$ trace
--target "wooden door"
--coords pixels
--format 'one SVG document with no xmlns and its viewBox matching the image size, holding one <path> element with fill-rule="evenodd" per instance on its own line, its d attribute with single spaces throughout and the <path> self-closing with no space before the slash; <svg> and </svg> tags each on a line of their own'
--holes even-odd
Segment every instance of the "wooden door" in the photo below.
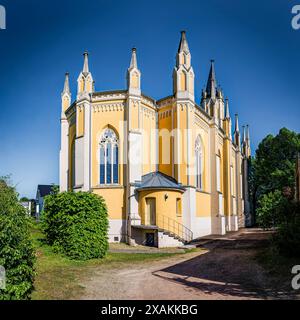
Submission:
<svg viewBox="0 0 300 320">
<path fill-rule="evenodd" d="M 156 202 L 155 198 L 146 198 L 146 211 L 145 224 L 148 225 L 155 225 L 156 223 Z"/>
</svg>

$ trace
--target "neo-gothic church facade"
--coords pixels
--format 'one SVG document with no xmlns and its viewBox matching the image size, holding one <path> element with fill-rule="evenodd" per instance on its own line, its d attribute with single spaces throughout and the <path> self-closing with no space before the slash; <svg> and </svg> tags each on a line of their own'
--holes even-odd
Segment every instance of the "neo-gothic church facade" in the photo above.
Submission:
<svg viewBox="0 0 300 320">
<path fill-rule="evenodd" d="M 241 137 L 237 115 L 232 119 L 229 109 L 229 102 L 217 84 L 214 61 L 212 60 L 206 87 L 203 91 L 201 101 L 196 102 L 194 93 L 195 79 L 191 56 L 185 32 L 182 32 L 173 73 L 173 94 L 156 101 L 141 91 L 141 72 L 138 65 L 136 48 L 132 49 L 130 65 L 127 71 L 127 88 L 123 90 L 96 91 L 92 74 L 89 69 L 88 54 L 84 53 L 84 66 L 77 80 L 78 84 L 76 100 L 72 103 L 68 73 L 66 75 L 62 99 L 61 123 L 60 178 L 60 191 L 88 191 L 103 196 L 107 205 L 110 225 L 109 232 L 109 242 L 125 241 L 132 244 L 136 243 L 164 247 L 177 246 L 202 236 L 213 234 L 225 234 L 229 231 L 237 231 L 240 227 L 244 227 L 250 212 L 248 189 L 248 161 L 251 157 L 249 128 L 245 126 Z"/>
</svg>

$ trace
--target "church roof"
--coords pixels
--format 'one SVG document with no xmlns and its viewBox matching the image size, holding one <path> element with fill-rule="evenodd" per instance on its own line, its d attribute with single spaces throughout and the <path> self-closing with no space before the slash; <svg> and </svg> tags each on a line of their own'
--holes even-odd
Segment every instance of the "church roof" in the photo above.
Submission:
<svg viewBox="0 0 300 320">
<path fill-rule="evenodd" d="M 137 183 L 137 190 L 150 189 L 173 189 L 182 190 L 183 192 L 184 189 L 181 184 L 177 183 L 177 181 L 173 178 L 158 171 L 156 172 L 152 172 L 143 176 L 142 177 L 142 181 Z"/>
</svg>

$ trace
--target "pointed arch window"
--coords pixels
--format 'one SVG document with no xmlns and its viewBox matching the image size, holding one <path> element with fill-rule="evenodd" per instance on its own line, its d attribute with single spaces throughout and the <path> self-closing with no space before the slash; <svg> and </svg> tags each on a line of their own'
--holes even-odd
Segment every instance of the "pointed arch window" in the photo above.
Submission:
<svg viewBox="0 0 300 320">
<path fill-rule="evenodd" d="M 112 129 L 106 128 L 101 137 L 100 144 L 100 184 L 119 184 L 119 142 L 116 133 Z"/>
<path fill-rule="evenodd" d="M 204 189 L 203 188 L 203 149 L 201 139 L 199 135 L 196 140 L 195 147 L 195 167 L 196 173 L 195 171 L 196 181 L 196 188 L 200 190 Z"/>
</svg>

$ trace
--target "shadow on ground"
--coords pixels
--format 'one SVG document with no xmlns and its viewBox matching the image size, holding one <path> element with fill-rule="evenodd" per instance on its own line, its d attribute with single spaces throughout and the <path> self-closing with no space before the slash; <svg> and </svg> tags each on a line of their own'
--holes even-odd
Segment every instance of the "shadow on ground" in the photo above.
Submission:
<svg viewBox="0 0 300 320">
<path fill-rule="evenodd" d="M 255 258 L 259 250 L 264 249 L 268 244 L 269 233 L 262 231 L 256 231 L 254 232 L 246 232 L 239 235 L 217 240 L 212 240 L 208 243 L 200 246 L 205 248 L 207 252 L 194 258 L 154 272 L 152 274 L 168 281 L 176 282 L 193 289 L 198 292 L 209 296 L 213 299 L 217 296 L 223 296 L 228 298 L 271 299 L 294 299 L 297 297 L 289 291 L 282 288 L 281 284 L 276 282 L 257 262 Z"/>
</svg>

